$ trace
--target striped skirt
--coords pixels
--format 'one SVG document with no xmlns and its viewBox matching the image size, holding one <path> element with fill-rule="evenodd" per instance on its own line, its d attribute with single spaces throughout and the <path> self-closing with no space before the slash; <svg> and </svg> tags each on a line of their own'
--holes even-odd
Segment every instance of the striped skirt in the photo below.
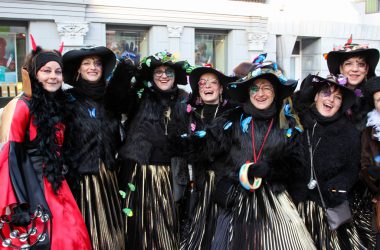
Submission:
<svg viewBox="0 0 380 250">
<path fill-rule="evenodd" d="M 213 236 L 215 230 L 217 214 L 217 205 L 213 203 L 212 198 L 212 194 L 215 188 L 215 173 L 212 171 L 207 171 L 204 185 L 202 190 L 200 190 L 199 202 L 198 203 L 193 214 L 188 217 L 190 217 L 186 228 L 182 230 L 181 240 L 181 244 L 180 248 L 184 250 L 191 249 L 210 249 Z"/>
<path fill-rule="evenodd" d="M 142 165 L 136 164 L 133 166 L 128 166 L 128 173 L 122 181 L 126 183 L 130 183 L 136 186 L 136 191 L 127 191 L 127 196 L 124 205 L 132 210 L 134 216 L 130 217 L 126 217 L 126 223 L 125 232 L 127 249 L 179 249 L 179 232 L 176 207 L 174 200 L 172 188 L 172 176 L 170 166 L 159 165 Z"/>
<path fill-rule="evenodd" d="M 269 249 L 284 250 L 297 249 L 301 250 L 308 249 L 315 249 L 314 243 L 287 192 L 283 192 L 275 195 L 267 183 L 263 183 L 261 187 L 253 192 L 249 192 L 241 188 L 233 208 L 229 211 L 222 209 L 218 210 L 218 215 L 214 237 L 212 241 L 212 249 Z"/>
<path fill-rule="evenodd" d="M 298 210 L 300 215 L 304 221 L 318 249 L 325 250 L 346 250 L 367 249 L 362 244 L 357 232 L 355 228 L 352 223 L 347 223 L 341 226 L 337 230 L 331 231 L 329 228 L 327 221 L 325 217 L 325 213 L 323 208 L 313 201 L 305 201 L 298 204 Z"/>
<path fill-rule="evenodd" d="M 99 170 L 99 174 L 88 175 L 84 175 L 79 186 L 81 187 L 79 200 L 77 200 L 78 204 L 83 216 L 90 235 L 92 246 L 94 250 L 121 250 L 125 249 L 125 243 L 123 229 L 123 224 L 122 211 L 120 203 L 120 198 L 118 185 L 116 171 L 112 171 L 106 168 L 104 164 L 100 162 Z"/>
</svg>

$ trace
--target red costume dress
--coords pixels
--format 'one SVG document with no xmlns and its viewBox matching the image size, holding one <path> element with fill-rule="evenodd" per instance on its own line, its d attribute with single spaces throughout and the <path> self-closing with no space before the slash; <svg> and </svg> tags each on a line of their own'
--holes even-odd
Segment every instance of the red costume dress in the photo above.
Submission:
<svg viewBox="0 0 380 250">
<path fill-rule="evenodd" d="M 0 156 L 0 249 L 9 249 L 32 246 L 32 249 L 62 249 L 66 250 L 73 249 L 91 249 L 91 245 L 86 227 L 79 209 L 66 182 L 62 177 L 61 185 L 55 193 L 52 185 L 44 174 L 45 161 L 39 146 L 41 141 L 37 128 L 33 123 L 34 117 L 29 110 L 30 99 L 25 96 L 21 96 L 12 100 L 5 108 L 2 117 L 0 135 L 2 142 Z M 22 204 L 26 205 L 32 215 L 32 222 L 26 227 L 15 226 L 9 221 L 15 207 Z M 57 152 L 47 152 L 53 154 L 57 159 L 61 157 L 60 149 L 63 142 L 63 137 L 65 126 L 59 122 L 55 124 L 55 142 L 49 142 L 57 145 Z"/>
</svg>

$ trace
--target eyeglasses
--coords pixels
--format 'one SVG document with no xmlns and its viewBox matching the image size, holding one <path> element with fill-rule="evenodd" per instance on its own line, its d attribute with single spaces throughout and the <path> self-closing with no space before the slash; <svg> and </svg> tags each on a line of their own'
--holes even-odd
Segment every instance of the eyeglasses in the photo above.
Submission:
<svg viewBox="0 0 380 250">
<path fill-rule="evenodd" d="M 321 95 L 322 98 L 326 99 L 331 97 L 332 96 L 334 101 L 336 101 L 341 102 L 343 98 L 343 96 L 339 93 L 334 93 L 337 91 L 330 89 L 332 88 L 327 88 L 329 89 L 323 89 L 320 91 Z"/>
<path fill-rule="evenodd" d="M 269 94 L 273 93 L 274 90 L 272 86 L 268 85 L 262 85 L 260 86 L 254 85 L 249 88 L 250 94 L 255 94 L 259 92 L 259 90 L 262 90 L 264 94 Z"/>
<path fill-rule="evenodd" d="M 159 77 L 163 76 L 164 72 L 166 76 L 170 78 L 174 77 L 175 75 L 175 74 L 174 70 L 167 68 L 169 69 L 164 70 L 166 71 L 160 70 L 156 70 L 154 71 L 154 75 L 155 77 Z"/>
<path fill-rule="evenodd" d="M 90 67 L 92 65 L 97 68 L 102 68 L 102 62 L 100 61 L 86 61 L 82 62 L 81 66 L 88 67 Z"/>
<path fill-rule="evenodd" d="M 209 83 L 210 83 L 211 86 L 214 86 L 219 84 L 219 81 L 215 79 L 200 79 L 198 83 L 199 88 L 204 88 L 208 82 Z"/>
</svg>

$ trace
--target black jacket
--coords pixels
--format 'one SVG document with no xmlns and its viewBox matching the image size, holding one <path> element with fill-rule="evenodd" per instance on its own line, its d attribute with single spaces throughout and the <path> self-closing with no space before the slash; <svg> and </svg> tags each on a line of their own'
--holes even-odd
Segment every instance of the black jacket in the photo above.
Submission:
<svg viewBox="0 0 380 250">
<path fill-rule="evenodd" d="M 336 206 L 347 198 L 348 193 L 356 181 L 358 177 L 360 158 L 360 143 L 359 132 L 355 129 L 354 125 L 343 116 L 334 121 L 323 125 L 314 122 L 306 122 L 302 119 L 305 129 L 304 133 L 298 139 L 296 143 L 300 161 L 299 160 L 292 170 L 292 178 L 289 182 L 289 191 L 291 195 L 296 203 L 303 201 L 310 200 L 314 201 L 322 205 L 319 193 L 317 188 L 310 190 L 307 186 L 310 180 L 310 157 L 307 136 L 307 131 L 309 132 L 310 140 L 313 146 L 314 154 L 313 161 L 317 179 L 321 189 L 327 207 Z M 329 190 L 334 189 L 347 191 L 347 193 L 334 193 Z M 313 135 L 313 125 L 316 124 L 314 131 Z M 320 140 L 317 146 L 318 139 Z"/>
<path fill-rule="evenodd" d="M 237 180 L 239 170 L 242 165 L 248 161 L 253 161 L 252 139 L 251 130 L 251 123 L 249 123 L 247 131 L 243 133 L 242 126 L 242 121 L 250 116 L 244 112 L 242 108 L 232 110 L 225 115 L 217 118 L 213 122 L 207 129 L 207 138 L 206 143 L 208 158 L 213 164 L 212 168 L 216 171 L 217 179 L 228 177 Z M 286 132 L 279 128 L 278 119 L 278 115 L 275 115 L 272 128 L 270 132 L 267 140 L 263 148 L 261 158 L 257 161 L 267 161 L 269 168 L 269 175 L 263 180 L 266 181 L 280 183 L 285 183 L 294 157 L 292 143 L 293 137 L 298 133 L 294 133 L 290 138 L 285 137 Z M 271 120 L 259 120 L 254 119 L 254 127 L 256 151 L 258 153 Z"/>
<path fill-rule="evenodd" d="M 67 128 L 65 136 L 65 141 L 64 146 L 67 163 L 71 171 L 77 172 L 80 174 L 96 174 L 99 170 L 99 160 L 103 161 L 108 169 L 113 169 L 115 166 L 115 159 L 118 148 L 121 142 L 120 126 L 119 117 L 104 108 L 103 99 L 96 101 L 76 91 L 73 87 L 67 91 L 71 96 L 70 101 L 66 109 Z"/>
<path fill-rule="evenodd" d="M 139 107 L 135 115 L 130 122 L 127 132 L 126 142 L 121 148 L 119 152 L 120 157 L 124 160 L 131 160 L 140 164 L 161 164 L 168 165 L 175 154 L 176 148 L 172 146 L 167 135 L 172 134 L 178 134 L 179 132 L 171 133 L 175 130 L 187 132 L 188 116 L 186 112 L 187 92 L 177 88 L 169 93 L 160 93 L 151 89 L 144 90 L 144 95 L 141 100 Z M 165 114 L 170 108 L 170 119 L 165 118 Z"/>
</svg>

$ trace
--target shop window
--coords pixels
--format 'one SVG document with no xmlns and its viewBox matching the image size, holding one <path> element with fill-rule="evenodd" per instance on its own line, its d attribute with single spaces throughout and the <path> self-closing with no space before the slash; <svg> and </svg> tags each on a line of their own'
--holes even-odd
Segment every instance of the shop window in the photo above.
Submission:
<svg viewBox="0 0 380 250">
<path fill-rule="evenodd" d="M 212 64 L 216 68 L 222 71 L 226 71 L 227 45 L 226 41 L 227 37 L 227 33 L 225 32 L 203 31 L 197 30 L 195 32 L 195 65 Z"/>
<path fill-rule="evenodd" d="M 146 29 L 127 27 L 107 26 L 106 35 L 106 46 L 113 51 L 116 55 L 118 59 L 125 56 L 130 56 L 131 54 L 135 55 L 135 63 L 139 61 L 141 57 L 147 56 L 148 50 L 148 38 L 147 40 L 148 30 Z"/>
<path fill-rule="evenodd" d="M 25 60 L 26 50 L 26 35 L 27 31 L 26 27 L 26 23 L 21 23 L 19 24 L 16 22 L 9 23 L 0 21 L 0 98 L 0 107 L 3 107 L 5 102 L 11 97 L 15 96 L 20 93 L 22 89 L 21 68 Z"/>
</svg>

